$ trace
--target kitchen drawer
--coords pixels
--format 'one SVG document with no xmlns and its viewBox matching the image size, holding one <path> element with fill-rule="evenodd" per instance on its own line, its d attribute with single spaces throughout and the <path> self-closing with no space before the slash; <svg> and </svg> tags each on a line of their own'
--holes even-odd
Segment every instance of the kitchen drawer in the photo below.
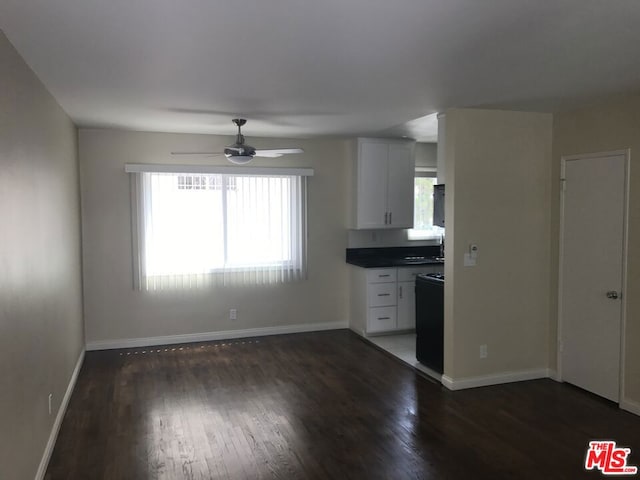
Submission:
<svg viewBox="0 0 640 480">
<path fill-rule="evenodd" d="M 396 306 L 389 306 L 385 307 L 368 308 L 367 329 L 367 333 L 395 330 L 396 328 Z"/>
<path fill-rule="evenodd" d="M 398 267 L 397 272 L 397 278 L 398 282 L 415 281 L 416 275 L 424 273 L 442 273 L 444 270 L 444 265 L 440 264 L 435 264 L 431 265 L 424 265 L 412 267 Z"/>
<path fill-rule="evenodd" d="M 373 283 L 392 282 L 396 282 L 397 277 L 396 272 L 396 268 L 380 268 L 378 269 L 368 269 L 366 273 L 367 283 L 369 284 Z"/>
<path fill-rule="evenodd" d="M 397 304 L 397 287 L 395 282 L 391 283 L 379 283 L 367 285 L 368 307 L 393 306 Z"/>
</svg>

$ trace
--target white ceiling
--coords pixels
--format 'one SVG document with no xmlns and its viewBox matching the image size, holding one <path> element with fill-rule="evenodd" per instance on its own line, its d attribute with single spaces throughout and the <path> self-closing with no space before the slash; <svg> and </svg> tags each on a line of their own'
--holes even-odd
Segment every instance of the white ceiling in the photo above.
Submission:
<svg viewBox="0 0 640 480">
<path fill-rule="evenodd" d="M 139 130 L 228 134 L 235 130 L 229 119 L 241 115 L 250 120 L 244 132 L 250 136 L 405 135 L 425 141 L 433 140 L 433 120 L 419 118 L 450 107 L 493 107 L 550 111 L 571 107 L 597 96 L 640 89 L 640 0 L 176 0 L 0 0 L 0 27 L 75 122 L 81 126 L 104 126 Z"/>
</svg>

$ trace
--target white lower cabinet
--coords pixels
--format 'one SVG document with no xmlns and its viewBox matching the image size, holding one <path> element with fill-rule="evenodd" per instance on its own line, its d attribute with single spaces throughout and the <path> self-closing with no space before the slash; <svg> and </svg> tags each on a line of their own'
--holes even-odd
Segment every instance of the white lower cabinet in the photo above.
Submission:
<svg viewBox="0 0 640 480">
<path fill-rule="evenodd" d="M 415 278 L 417 274 L 443 272 L 443 265 L 425 265 L 427 266 L 382 268 L 376 269 L 366 269 L 359 267 L 352 267 L 351 284 L 352 290 L 350 327 L 364 335 L 400 331 L 409 331 L 415 329 Z"/>
</svg>

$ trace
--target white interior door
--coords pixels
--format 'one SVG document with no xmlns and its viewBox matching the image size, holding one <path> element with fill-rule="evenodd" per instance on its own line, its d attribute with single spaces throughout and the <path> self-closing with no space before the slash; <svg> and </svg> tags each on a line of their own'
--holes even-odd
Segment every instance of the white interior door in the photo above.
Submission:
<svg viewBox="0 0 640 480">
<path fill-rule="evenodd" d="M 561 256 L 561 316 L 560 347 L 562 380 L 568 382 L 616 402 L 619 397 L 621 332 L 626 190 L 626 154 L 573 157 L 564 160 L 563 212 Z"/>
</svg>

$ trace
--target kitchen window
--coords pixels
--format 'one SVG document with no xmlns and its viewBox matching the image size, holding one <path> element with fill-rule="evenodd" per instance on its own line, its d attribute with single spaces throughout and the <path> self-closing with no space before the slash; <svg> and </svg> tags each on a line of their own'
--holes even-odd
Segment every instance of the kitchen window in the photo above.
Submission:
<svg viewBox="0 0 640 480">
<path fill-rule="evenodd" d="M 256 175 L 251 168 L 218 167 L 209 172 L 134 171 L 134 217 L 136 257 L 134 262 L 136 286 L 143 290 L 169 290 L 199 288 L 213 285 L 262 284 L 284 283 L 303 279 L 306 275 L 306 177 L 309 173 L 308 168 L 300 174 L 293 169 L 260 169 Z M 148 167 L 138 165 L 128 170 L 142 170 Z"/>
<path fill-rule="evenodd" d="M 433 186 L 437 184 L 436 172 L 428 169 L 417 169 L 414 181 L 414 228 L 408 230 L 408 240 L 419 240 L 440 239 L 444 234 L 444 228 L 433 225 Z"/>
</svg>

